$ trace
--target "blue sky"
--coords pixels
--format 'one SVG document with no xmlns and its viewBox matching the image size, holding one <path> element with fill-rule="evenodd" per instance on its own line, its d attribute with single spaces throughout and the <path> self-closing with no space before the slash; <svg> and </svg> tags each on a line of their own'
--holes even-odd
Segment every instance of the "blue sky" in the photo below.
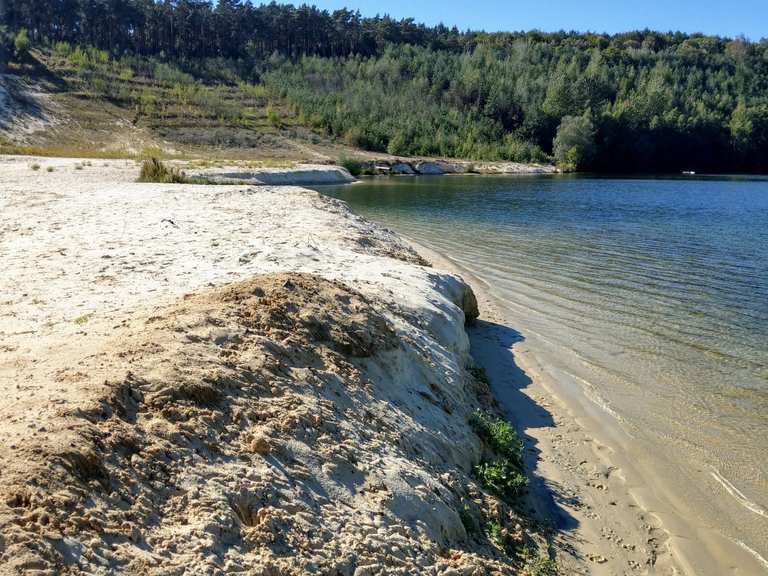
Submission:
<svg viewBox="0 0 768 576">
<path fill-rule="evenodd" d="M 734 36 L 742 34 L 755 41 L 768 36 L 768 0 L 639 0 L 631 2 L 624 0 L 347 0 L 304 0 L 308 3 L 329 10 L 345 7 L 360 10 L 364 15 L 389 14 L 396 17 L 414 17 L 417 21 L 432 24 L 443 23 L 457 26 L 461 29 L 507 30 L 570 30 L 606 32 L 616 32 L 648 28 L 662 31 L 675 30 Z M 303 0 L 292 0 L 297 5 Z"/>
</svg>

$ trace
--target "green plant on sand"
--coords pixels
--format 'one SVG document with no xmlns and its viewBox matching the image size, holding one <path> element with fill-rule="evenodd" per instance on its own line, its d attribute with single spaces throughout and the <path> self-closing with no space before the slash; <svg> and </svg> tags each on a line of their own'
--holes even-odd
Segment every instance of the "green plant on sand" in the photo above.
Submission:
<svg viewBox="0 0 768 576">
<path fill-rule="evenodd" d="M 515 466 L 508 459 L 501 459 L 490 462 L 483 462 L 475 467 L 475 473 L 478 479 L 485 488 L 500 498 L 506 500 L 510 500 L 519 495 L 526 487 L 528 483 L 527 477 Z"/>
<path fill-rule="evenodd" d="M 183 174 L 174 168 L 166 165 L 156 157 L 151 157 L 146 159 L 142 162 L 141 169 L 138 181 L 141 182 L 167 183 L 184 183 L 189 181 Z"/>
<path fill-rule="evenodd" d="M 518 556 L 523 562 L 525 567 L 524 576 L 555 576 L 557 573 L 557 566 L 555 561 L 545 556 L 541 556 L 533 549 L 529 546 L 525 545 L 518 551 Z"/>
<path fill-rule="evenodd" d="M 502 528 L 500 524 L 496 522 L 489 522 L 486 533 L 490 541 L 497 546 L 501 548 L 506 548 L 506 541 L 504 533 Z"/>
<path fill-rule="evenodd" d="M 482 462 L 475 467 L 475 475 L 483 486 L 492 493 L 503 500 L 510 501 L 522 493 L 528 484 L 528 480 L 524 473 L 523 458 L 523 444 L 516 432 L 509 422 L 478 410 L 470 417 L 470 423 L 476 432 L 496 457 Z"/>
<path fill-rule="evenodd" d="M 476 432 L 489 446 L 494 451 L 510 460 L 512 464 L 519 468 L 522 468 L 523 460 L 523 444 L 518 435 L 510 423 L 503 419 L 494 417 L 477 409 L 470 418 L 470 423 Z"/>
</svg>

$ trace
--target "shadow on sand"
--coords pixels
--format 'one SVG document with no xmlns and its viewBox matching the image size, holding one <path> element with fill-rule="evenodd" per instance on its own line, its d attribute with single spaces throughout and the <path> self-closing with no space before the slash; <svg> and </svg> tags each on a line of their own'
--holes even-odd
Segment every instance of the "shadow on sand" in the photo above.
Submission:
<svg viewBox="0 0 768 576">
<path fill-rule="evenodd" d="M 523 335 L 510 327 L 488 321 L 478 321 L 469 331 L 472 355 L 477 363 L 484 367 L 491 382 L 492 392 L 511 422 L 515 425 L 525 445 L 525 462 L 531 482 L 529 496 L 526 503 L 533 517 L 547 527 L 560 532 L 571 531 L 578 527 L 578 521 L 562 505 L 573 504 L 572 499 L 557 485 L 535 473 L 541 454 L 537 440 L 527 433 L 532 429 L 556 427 L 551 413 L 535 402 L 522 391 L 532 384 L 532 379 L 515 362 L 512 346 L 525 341 Z"/>
</svg>

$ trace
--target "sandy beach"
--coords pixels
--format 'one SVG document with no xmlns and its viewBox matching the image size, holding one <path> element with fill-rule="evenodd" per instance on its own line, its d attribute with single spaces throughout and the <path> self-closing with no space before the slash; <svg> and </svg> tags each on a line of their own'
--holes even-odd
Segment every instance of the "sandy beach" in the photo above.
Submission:
<svg viewBox="0 0 768 576">
<path fill-rule="evenodd" d="M 4 157 L 0 161 L 0 252 L 5 270 L 0 282 L 0 386 L 7 400 L 0 410 L 0 455 L 6 464 L 0 476 L 0 563 L 7 574 L 111 573 L 176 574 L 186 566 L 201 565 L 199 573 L 298 574 L 527 574 L 526 560 L 510 559 L 484 537 L 482 525 L 498 521 L 516 547 L 531 546 L 556 559 L 561 574 L 693 574 L 642 488 L 627 482 L 622 461 L 554 388 L 502 315 L 482 282 L 444 257 L 353 214 L 343 203 L 294 186 L 136 184 L 135 162 Z M 488 371 L 494 398 L 522 433 L 532 485 L 522 505 L 510 508 L 487 496 L 471 473 L 484 449 L 468 423 L 472 410 L 494 404 L 467 369 L 476 361 Z M 479 302 L 480 319 L 465 332 L 465 317 L 477 314 L 470 284 Z"/>
<path fill-rule="evenodd" d="M 424 260 L 395 235 L 355 215 L 342 203 L 302 188 L 137 184 L 135 163 L 6 157 L 0 163 L 2 280 L 0 385 L 7 400 L 0 410 L 0 454 L 5 464 L 0 475 L 0 567 L 8 574 L 231 574 L 517 574 L 547 551 L 546 539 L 532 522 L 479 487 L 471 471 L 486 450 L 468 422 L 473 409 L 492 408 L 488 394 L 467 369 L 471 364 L 465 321 L 477 315 L 470 289 L 458 276 L 425 266 Z M 485 535 L 489 524 L 497 525 L 503 549 Z M 510 558 L 511 547 L 527 553 Z"/>
</svg>

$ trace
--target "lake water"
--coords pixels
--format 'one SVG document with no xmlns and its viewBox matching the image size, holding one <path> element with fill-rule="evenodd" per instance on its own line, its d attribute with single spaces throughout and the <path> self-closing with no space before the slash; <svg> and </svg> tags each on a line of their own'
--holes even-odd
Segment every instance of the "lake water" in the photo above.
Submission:
<svg viewBox="0 0 768 576">
<path fill-rule="evenodd" d="M 759 565 L 768 555 L 768 180 L 762 178 L 624 179 L 553 176 L 380 177 L 349 186 L 324 187 L 320 190 L 348 202 L 354 210 L 450 257 L 484 281 L 502 308 L 507 321 L 542 355 L 564 387 L 581 396 L 654 459 L 659 480 L 678 486 L 679 510 L 690 521 L 719 531 L 729 540 L 750 551 Z"/>
</svg>

